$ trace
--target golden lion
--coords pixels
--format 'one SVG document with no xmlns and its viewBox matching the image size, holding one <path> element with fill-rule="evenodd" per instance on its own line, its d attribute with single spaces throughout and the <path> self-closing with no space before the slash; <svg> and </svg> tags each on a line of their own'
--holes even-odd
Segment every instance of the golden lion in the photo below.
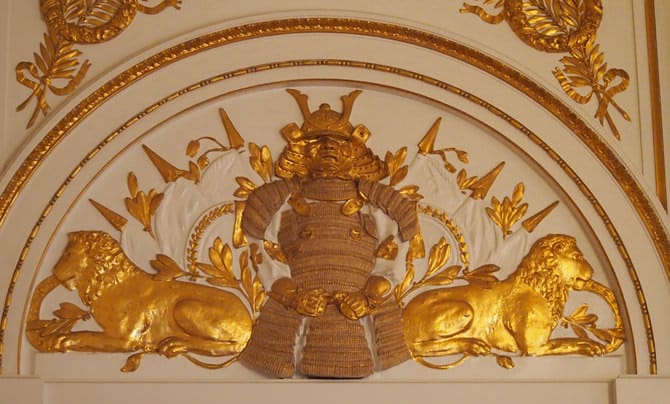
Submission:
<svg viewBox="0 0 670 404">
<path fill-rule="evenodd" d="M 50 351 L 156 352 L 169 357 L 181 354 L 194 353 L 211 356 L 223 356 L 236 354 L 242 351 L 251 335 L 252 321 L 248 311 L 240 299 L 231 293 L 211 287 L 173 280 L 163 281 L 152 279 L 151 275 L 135 266 L 124 253 L 116 240 L 106 233 L 95 231 L 82 231 L 69 234 L 69 242 L 62 256 L 53 269 L 54 277 L 68 289 L 78 291 L 80 298 L 90 308 L 90 312 L 102 331 L 77 331 L 60 334 L 53 340 Z"/>
<path fill-rule="evenodd" d="M 587 338 L 550 338 L 562 314 L 570 290 L 582 290 L 590 281 L 593 271 L 578 248 L 573 237 L 562 235 L 548 235 L 537 241 L 521 262 L 517 270 L 505 280 L 486 284 L 475 283 L 463 286 L 431 290 L 420 294 L 408 303 L 403 313 L 405 336 L 408 347 L 415 358 L 460 354 L 466 356 L 489 355 L 493 349 L 533 356 L 559 354 L 603 355 L 604 345 Z"/>
</svg>

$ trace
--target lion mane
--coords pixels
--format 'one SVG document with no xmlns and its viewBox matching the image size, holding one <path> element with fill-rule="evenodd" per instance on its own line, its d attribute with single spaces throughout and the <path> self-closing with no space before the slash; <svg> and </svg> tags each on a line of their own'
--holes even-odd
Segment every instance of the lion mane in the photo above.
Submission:
<svg viewBox="0 0 670 404">
<path fill-rule="evenodd" d="M 111 287 L 124 283 L 134 277 L 143 273 L 126 255 L 117 241 L 108 234 L 103 232 L 80 231 L 68 234 L 70 242 L 69 248 L 80 248 L 91 262 L 83 268 L 79 276 L 79 288 L 80 297 L 85 304 L 89 305 L 95 301 Z"/>
<path fill-rule="evenodd" d="M 587 283 L 591 282 L 592 268 L 584 258 L 573 237 L 564 235 L 548 235 L 535 242 L 516 270 L 505 280 L 434 289 L 419 294 L 408 303 L 403 312 L 405 336 L 408 347 L 415 358 L 447 355 L 460 353 L 466 356 L 488 355 L 493 348 L 509 352 L 519 352 L 523 355 L 577 354 L 588 355 L 602 355 L 604 346 L 594 341 L 583 338 L 550 338 L 562 315 L 570 290 L 582 290 Z"/>
<path fill-rule="evenodd" d="M 557 322 L 562 315 L 565 304 L 567 300 L 570 288 L 561 278 L 557 271 L 560 257 L 581 256 L 581 253 L 576 244 L 575 238 L 567 235 L 549 235 L 535 242 L 527 255 L 523 258 L 516 271 L 509 277 L 514 279 L 521 284 L 527 285 L 541 295 L 549 304 L 552 309 L 552 319 Z"/>
</svg>

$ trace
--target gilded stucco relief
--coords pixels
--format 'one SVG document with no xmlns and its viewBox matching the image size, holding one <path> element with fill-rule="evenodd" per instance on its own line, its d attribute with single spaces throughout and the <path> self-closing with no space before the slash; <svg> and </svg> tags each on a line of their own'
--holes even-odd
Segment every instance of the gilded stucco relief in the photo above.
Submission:
<svg viewBox="0 0 670 404">
<path fill-rule="evenodd" d="M 614 100 L 614 96 L 628 89 L 630 78 L 625 70 L 618 68 L 608 68 L 605 56 L 596 40 L 597 31 L 602 19 L 603 6 L 600 0 L 482 0 L 484 5 L 492 5 L 497 14 L 489 14 L 482 7 L 464 2 L 461 12 L 476 14 L 484 21 L 490 24 L 498 24 L 506 20 L 512 30 L 523 42 L 537 50 L 552 53 L 569 53 L 561 58 L 562 68 L 556 67 L 552 72 L 562 89 L 571 99 L 580 104 L 588 104 L 593 97 L 597 103 L 595 115 L 601 125 L 606 122 L 610 130 L 617 139 L 621 139 L 621 135 L 610 113 L 610 107 L 614 108 L 625 121 L 632 121 L 627 112 Z"/>
<path fill-rule="evenodd" d="M 163 32 L 144 36 L 142 21 L 132 25 L 138 34 L 127 60 L 115 59 L 116 45 L 88 47 L 74 41 L 58 43 L 49 26 L 32 59 L 9 50 L 10 90 L 9 132 L 26 135 L 25 146 L 9 160 L 0 195 L 0 238 L 4 238 L 7 283 L 0 333 L 0 380 L 27 400 L 34 391 L 59 402 L 73 402 L 88 390 L 117 384 L 110 395 L 150 402 L 139 392 L 157 382 L 179 379 L 179 387 L 154 390 L 156 401 L 200 394 L 200 383 L 217 380 L 219 400 L 276 396 L 276 389 L 290 388 L 300 402 L 310 400 L 306 385 L 317 386 L 326 402 L 361 386 L 367 394 L 384 380 L 384 391 L 404 402 L 408 392 L 436 398 L 446 386 L 464 402 L 479 402 L 499 384 L 498 400 L 561 402 L 567 390 L 575 403 L 598 402 L 628 402 L 619 393 L 621 380 L 642 391 L 638 381 L 651 375 L 659 383 L 667 372 L 667 328 L 663 321 L 664 284 L 670 274 L 670 246 L 663 208 L 665 193 L 660 116 L 649 122 L 647 83 L 656 107 L 658 79 L 647 78 L 641 11 L 655 1 L 611 3 L 585 0 L 464 1 L 427 4 L 441 13 L 400 13 L 397 1 L 380 12 L 347 0 L 325 14 L 298 0 L 293 11 L 262 10 L 269 2 L 237 3 L 207 14 L 194 8 L 175 13 L 176 2 L 154 0 L 110 1 L 137 8 L 131 19 L 155 5 L 167 10 L 154 23 L 175 22 Z M 386 168 L 386 175 L 371 182 L 392 188 L 414 205 L 420 237 L 401 238 L 400 223 L 382 210 L 385 203 L 357 191 L 332 200 L 315 170 L 288 176 L 277 168 L 283 152 L 308 147 L 342 151 L 346 136 L 315 136 L 292 143 L 277 130 L 292 120 L 301 132 L 324 101 L 335 114 L 346 115 L 347 107 L 337 98 L 360 88 L 348 123 L 368 125 L 371 134 L 363 144 Z M 329 261 L 322 228 L 308 221 L 339 225 L 347 257 L 372 230 L 367 214 L 376 228 L 375 246 L 364 251 L 374 262 L 366 280 L 344 285 L 336 275 L 308 280 L 306 264 L 296 261 L 307 248 L 319 263 Z M 249 232 L 249 217 L 268 214 L 267 194 L 295 181 L 320 183 L 290 190 L 260 239 Z M 454 131 L 452 108 L 466 113 L 490 139 L 478 148 L 460 140 L 480 133 Z M 377 91 L 420 101 L 408 109 L 371 109 L 365 100 Z M 366 378 L 369 383 L 253 383 L 264 377 Z M 279 105 L 288 105 L 296 113 L 272 116 L 273 127 L 258 132 L 244 122 L 266 118 Z M 372 117 L 400 118 L 398 138 L 389 140 Z M 206 110 L 217 129 L 198 118 L 178 137 L 175 122 Z M 293 51 L 313 37 L 323 41 L 325 52 Z M 567 38 L 569 47 L 555 54 L 537 44 Z M 500 38 L 477 18 L 510 24 Z M 39 41 L 25 30 L 17 49 L 29 49 Z M 298 88 L 310 99 L 303 105 L 284 88 Z M 332 337 L 353 337 L 341 344 L 322 343 Z M 440 179 L 438 190 L 423 182 L 428 176 Z M 241 99 L 255 96 L 261 112 Z M 498 140 L 515 152 L 499 154 Z M 649 191 L 654 169 L 658 195 Z M 332 211 L 312 211 L 331 204 L 342 205 Z M 495 97 L 496 92 L 509 94 L 510 103 Z M 142 102 L 131 102 L 132 94 L 143 93 Z M 36 383 L 22 390 L 23 377 Z M 85 8 L 106 2 L 81 1 Z M 293 343 L 275 337 L 296 335 Z"/>
<path fill-rule="evenodd" d="M 123 197 L 126 213 L 105 207 L 113 201 L 90 199 L 94 207 L 121 234 L 121 238 L 96 230 L 71 232 L 64 252 L 50 275 L 35 288 L 25 333 L 37 351 L 129 352 L 123 371 L 137 370 L 144 355 L 181 356 L 200 366 L 215 369 L 237 362 L 272 377 L 361 378 L 411 359 L 432 368 L 448 369 L 474 356 L 493 356 L 500 367 L 513 368 L 519 356 L 567 355 L 599 356 L 616 351 L 624 341 L 623 321 L 613 292 L 594 278 L 594 271 L 570 235 L 548 234 L 542 223 L 556 206 L 556 201 L 528 216 L 524 183 L 517 183 L 511 196 L 486 198 L 505 165 L 501 161 L 489 171 L 474 176 L 466 171 L 470 153 L 457 147 L 437 148 L 440 119 L 422 136 L 417 136 L 417 147 L 386 151 L 383 160 L 366 144 L 373 132 L 364 125 L 349 122 L 356 98 L 366 95 L 357 90 L 343 96 L 340 112 L 325 103 L 313 110 L 305 93 L 289 88 L 304 121 L 285 125 L 280 132 L 286 144 L 275 160 L 269 147 L 244 140 L 223 108 L 218 113 L 228 140 L 197 135 L 184 146 L 189 168 L 180 169 L 161 156 L 161 151 L 143 144 L 144 153 L 165 183 L 143 191 L 135 171 L 127 173 L 128 196 Z M 67 301 L 58 302 L 51 319 L 41 317 L 41 307 L 49 293 L 62 287 L 77 293 Z M 600 303 L 595 314 L 583 300 L 571 314 L 563 311 L 574 290 Z M 146 251 L 155 252 L 148 270 L 135 264 Z M 503 281 L 495 274 L 511 262 L 517 267 L 502 269 L 510 275 Z M 93 319 L 98 331 L 81 323 Z"/>
<path fill-rule="evenodd" d="M 40 113 L 45 116 L 51 108 L 47 99 L 49 93 L 58 96 L 70 95 L 83 81 L 91 65 L 89 59 L 81 63 L 79 59 L 82 53 L 74 46 L 97 44 L 116 38 L 131 24 L 137 13 L 156 14 L 169 7 L 181 8 L 181 0 L 162 0 L 154 6 L 145 5 L 136 0 L 39 0 L 40 11 L 47 28 L 38 52 L 33 52 L 34 62 L 22 61 L 16 65 L 16 80 L 32 92 L 15 110 L 22 111 L 35 99 L 35 106 L 27 124 L 27 128 L 33 127 Z"/>
</svg>

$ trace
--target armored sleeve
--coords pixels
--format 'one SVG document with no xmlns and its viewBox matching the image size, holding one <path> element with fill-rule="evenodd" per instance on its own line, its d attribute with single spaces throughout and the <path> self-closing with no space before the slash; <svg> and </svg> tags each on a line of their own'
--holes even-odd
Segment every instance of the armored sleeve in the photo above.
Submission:
<svg viewBox="0 0 670 404">
<path fill-rule="evenodd" d="M 251 192 L 246 202 L 245 208 L 242 217 L 241 227 L 245 234 L 258 239 L 263 239 L 266 230 L 273 218 L 273 217 L 296 187 L 293 182 L 282 180 L 269 183 L 263 185 Z"/>
<path fill-rule="evenodd" d="M 402 241 L 407 241 L 419 232 L 418 215 L 414 203 L 412 202 L 392 187 L 381 183 L 365 180 L 360 180 L 358 185 L 359 191 L 368 201 L 372 205 L 379 208 L 398 224 L 400 234 Z"/>
</svg>

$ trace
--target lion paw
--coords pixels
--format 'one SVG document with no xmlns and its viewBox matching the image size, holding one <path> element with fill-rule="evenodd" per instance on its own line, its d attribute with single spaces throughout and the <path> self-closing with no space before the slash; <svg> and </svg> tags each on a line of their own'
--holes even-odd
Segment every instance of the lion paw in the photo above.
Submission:
<svg viewBox="0 0 670 404">
<path fill-rule="evenodd" d="M 69 334 L 63 334 L 56 337 L 53 343 L 53 349 L 60 352 L 67 352 L 71 346 L 75 345 L 76 343 L 75 339 Z"/>
<path fill-rule="evenodd" d="M 604 345 L 594 341 L 580 341 L 577 343 L 578 353 L 583 355 L 592 356 L 600 356 L 604 355 L 605 351 Z"/>
<path fill-rule="evenodd" d="M 186 341 L 175 337 L 167 337 L 158 344 L 157 351 L 158 353 L 168 358 L 171 358 L 187 352 L 188 352 L 188 345 Z"/>
<path fill-rule="evenodd" d="M 467 344 L 464 348 L 462 352 L 467 353 L 473 356 L 482 356 L 490 354 L 491 349 L 490 345 L 484 341 L 477 339 L 470 339 Z"/>
</svg>

